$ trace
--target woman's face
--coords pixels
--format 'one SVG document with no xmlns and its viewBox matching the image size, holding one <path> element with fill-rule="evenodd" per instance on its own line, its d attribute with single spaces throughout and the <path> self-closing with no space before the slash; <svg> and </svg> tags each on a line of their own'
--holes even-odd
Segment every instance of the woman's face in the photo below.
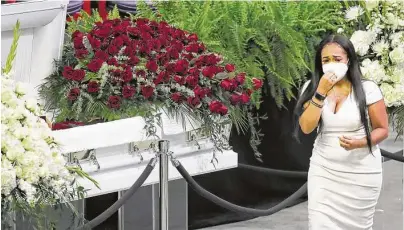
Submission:
<svg viewBox="0 0 404 230">
<path fill-rule="evenodd" d="M 348 62 L 348 57 L 346 52 L 341 46 L 336 43 L 329 43 L 324 46 L 321 53 L 321 60 L 323 65 L 326 64 L 334 62 L 335 63 L 343 63 L 347 64 Z"/>
</svg>

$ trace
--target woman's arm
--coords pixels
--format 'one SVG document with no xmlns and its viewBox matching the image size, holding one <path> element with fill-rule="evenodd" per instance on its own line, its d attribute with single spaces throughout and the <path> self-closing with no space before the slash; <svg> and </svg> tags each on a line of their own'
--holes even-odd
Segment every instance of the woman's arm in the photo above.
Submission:
<svg viewBox="0 0 404 230">
<path fill-rule="evenodd" d="M 314 131 L 317 127 L 321 116 L 321 111 L 322 109 L 309 102 L 306 102 L 304 106 L 304 111 L 300 117 L 299 120 L 299 124 L 303 133 L 308 134 L 309 134 Z M 320 101 L 314 98 L 313 97 L 313 101 L 319 105 L 323 106 L 323 102 Z"/>
<path fill-rule="evenodd" d="M 371 123 L 373 129 L 371 133 L 371 139 L 372 145 L 374 145 L 378 144 L 384 140 L 388 137 L 389 130 L 388 125 L 388 117 L 384 100 L 381 100 L 377 102 L 368 106 L 368 111 Z M 364 139 L 362 139 L 361 147 L 367 147 L 367 142 L 365 137 Z"/>
<path fill-rule="evenodd" d="M 317 99 L 314 97 L 303 106 L 303 112 L 299 119 L 299 124 L 301 129 L 303 133 L 308 134 L 314 131 L 317 127 L 321 116 L 321 112 L 324 102 Z M 336 82 L 333 78 L 336 76 L 332 73 L 325 73 L 321 78 L 318 86 L 316 92 L 322 95 L 326 95 Z"/>
<path fill-rule="evenodd" d="M 385 104 L 383 99 L 377 102 L 368 106 L 368 112 L 373 130 L 372 129 L 371 136 L 371 144 L 374 145 L 378 144 L 384 140 L 388 137 L 388 118 Z M 366 137 L 358 139 L 353 138 L 345 136 L 341 136 L 343 137 L 339 137 L 341 147 L 345 148 L 346 150 L 350 150 L 358 148 L 367 148 L 367 141 Z"/>
</svg>

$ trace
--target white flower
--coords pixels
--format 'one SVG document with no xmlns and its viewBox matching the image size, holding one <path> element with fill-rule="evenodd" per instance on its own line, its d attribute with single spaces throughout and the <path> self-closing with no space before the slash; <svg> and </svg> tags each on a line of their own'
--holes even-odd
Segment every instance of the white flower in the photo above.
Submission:
<svg viewBox="0 0 404 230">
<path fill-rule="evenodd" d="M 1 98 L 1 102 L 10 107 L 14 108 L 17 104 L 17 99 L 18 99 L 12 90 L 10 89 L 5 88 L 4 90 L 2 87 Z"/>
<path fill-rule="evenodd" d="M 400 68 L 397 66 L 396 66 L 392 69 L 391 73 L 393 73 L 385 80 L 390 81 L 391 81 L 398 84 L 402 82 L 404 83 L 404 69 Z"/>
<path fill-rule="evenodd" d="M 12 190 L 17 186 L 16 178 L 16 174 L 14 169 L 10 164 L 10 167 L 4 167 L 4 165 L 2 161 L 1 176 L 1 193 L 5 195 L 9 195 Z M 3 161 L 6 159 L 2 160 Z"/>
<path fill-rule="evenodd" d="M 396 30 L 398 28 L 399 22 L 399 18 L 397 16 L 390 12 L 389 11 L 386 15 L 386 23 L 390 25 L 393 30 Z"/>
<path fill-rule="evenodd" d="M 21 190 L 25 192 L 27 199 L 28 202 L 30 203 L 34 201 L 34 195 L 36 191 L 35 187 L 34 187 L 29 183 L 25 181 L 20 179 L 18 182 L 18 186 Z"/>
<path fill-rule="evenodd" d="M 397 84 L 392 85 L 387 83 L 382 83 L 380 87 L 381 91 L 383 92 L 384 100 L 386 104 L 387 107 L 398 106 L 402 105 L 404 100 L 404 91 L 401 86 L 400 86 Z"/>
<path fill-rule="evenodd" d="M 342 28 L 338 28 L 337 33 L 338 33 L 340 34 L 344 32 L 344 29 Z"/>
<path fill-rule="evenodd" d="M 27 98 L 25 105 L 28 110 L 34 113 L 36 113 L 39 109 L 38 104 L 37 106 L 37 101 L 33 98 L 29 98 L 28 100 Z"/>
<path fill-rule="evenodd" d="M 389 47 L 388 43 L 386 41 L 382 40 L 380 41 L 379 41 L 373 44 L 372 48 L 375 53 L 378 55 L 376 56 L 382 56 L 383 53 L 387 51 L 388 51 Z"/>
<path fill-rule="evenodd" d="M 354 6 L 347 9 L 345 16 L 345 17 L 347 20 L 348 21 L 357 20 L 357 18 L 361 16 L 364 12 L 365 11 L 361 8 L 363 7 L 358 6 Z"/>
<path fill-rule="evenodd" d="M 383 66 L 381 65 L 380 64 L 378 60 L 373 61 L 373 62 L 369 59 L 364 59 L 366 60 L 362 61 L 361 71 L 363 75 L 365 78 L 377 82 L 375 83 L 380 83 L 383 78 L 384 80 L 385 76 L 385 72 Z"/>
<path fill-rule="evenodd" d="M 390 35 L 391 45 L 393 48 L 403 44 L 404 42 L 404 31 L 399 31 L 401 32 L 397 32 Z"/>
<path fill-rule="evenodd" d="M 389 56 L 391 61 L 395 64 L 404 63 L 404 46 L 398 46 L 400 47 L 396 47 L 393 51 L 390 52 Z"/>
<path fill-rule="evenodd" d="M 22 96 L 26 94 L 27 88 L 26 84 L 19 82 L 17 82 L 15 89 L 16 94 L 19 94 L 17 95 Z"/>
<path fill-rule="evenodd" d="M 355 48 L 355 51 L 361 56 L 365 55 L 368 51 L 370 47 L 370 45 L 374 42 L 376 38 L 376 34 L 373 32 L 369 31 L 357 30 L 359 31 L 355 31 L 350 39 L 353 44 Z"/>
<path fill-rule="evenodd" d="M 366 9 L 370 11 L 377 7 L 378 7 L 379 3 L 379 0 L 365 0 L 365 5 Z"/>
</svg>

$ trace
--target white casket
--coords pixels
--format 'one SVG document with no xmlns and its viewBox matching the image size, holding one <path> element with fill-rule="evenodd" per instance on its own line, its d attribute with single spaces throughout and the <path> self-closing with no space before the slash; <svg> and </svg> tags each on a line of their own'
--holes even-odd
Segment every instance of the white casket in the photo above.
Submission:
<svg viewBox="0 0 404 230">
<path fill-rule="evenodd" d="M 65 130 L 53 131 L 54 135 L 61 145 L 61 149 L 69 161 L 78 164 L 99 183 L 101 190 L 97 188 L 88 180 L 79 181 L 85 188 L 90 189 L 87 196 L 95 196 L 127 189 L 136 181 L 150 159 L 155 156 L 155 150 L 147 150 L 151 144 L 156 138 L 147 138 L 144 128 L 145 123 L 142 117 L 136 117 L 111 122 L 72 128 Z M 19 19 L 21 31 L 14 68 L 16 80 L 28 83 L 34 87 L 38 86 L 44 78 L 52 72 L 54 59 L 60 59 L 62 52 L 66 15 L 66 8 L 69 1 L 41 0 L 37 0 L 19 3 L 2 5 L 1 27 L 2 31 L 2 61 L 6 60 L 12 42 L 13 28 Z M 181 162 L 191 175 L 202 174 L 237 167 L 237 154 L 232 151 L 225 151 L 216 153 L 217 161 L 212 161 L 214 149 L 210 140 L 190 141 L 195 124 L 188 122 L 184 130 L 181 123 L 170 119 L 163 113 L 162 118 L 163 128 L 157 127 L 156 134 L 158 138 L 170 141 L 170 149 Z M 158 183 L 159 168 L 157 166 L 144 185 L 148 185 Z M 170 165 L 169 172 L 169 180 L 180 179 L 179 174 L 174 167 Z M 134 151 L 135 147 L 142 151 Z M 32 94 L 36 96 L 36 91 Z"/>
<path fill-rule="evenodd" d="M 4 66 L 13 38 L 13 29 L 18 19 L 20 23 L 21 34 L 19 40 L 17 52 L 14 63 L 15 80 L 29 83 L 34 87 L 38 86 L 45 77 L 49 75 L 52 71 L 54 59 L 61 57 L 64 38 L 64 33 L 66 18 L 66 12 L 68 0 L 36 0 L 10 4 L 5 4 L 1 6 L 1 54 L 2 66 Z M 33 92 L 34 97 L 37 92 Z"/>
<path fill-rule="evenodd" d="M 87 180 L 80 180 L 80 183 L 87 189 L 91 189 L 87 192 L 88 197 L 124 190 L 130 187 L 140 175 L 145 168 L 150 159 L 156 155 L 157 148 L 150 145 L 156 144 L 157 138 L 147 137 L 144 129 L 145 123 L 142 117 L 134 117 L 110 122 L 73 128 L 64 130 L 53 131 L 54 136 L 61 145 L 62 152 L 69 155 L 69 162 L 77 164 L 93 178 L 98 182 L 101 189 L 96 188 L 94 184 Z M 214 154 L 214 148 L 213 144 L 209 139 L 191 140 L 190 137 L 194 131 L 187 125 L 184 129 L 181 123 L 162 115 L 162 128 L 158 127 L 156 133 L 159 138 L 170 141 L 170 150 L 173 154 L 183 165 L 191 175 L 203 174 L 226 169 L 237 167 L 237 154 L 231 150 L 215 153 L 216 160 L 212 161 Z M 159 182 L 159 170 L 157 166 L 146 181 L 144 185 L 154 184 Z M 169 180 L 173 180 L 182 178 L 176 169 L 170 164 L 169 169 Z"/>
</svg>

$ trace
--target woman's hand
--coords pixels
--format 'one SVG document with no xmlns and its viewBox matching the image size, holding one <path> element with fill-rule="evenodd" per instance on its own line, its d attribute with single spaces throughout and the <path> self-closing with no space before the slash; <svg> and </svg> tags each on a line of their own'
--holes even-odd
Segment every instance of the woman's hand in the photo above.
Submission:
<svg viewBox="0 0 404 230">
<path fill-rule="evenodd" d="M 317 90 L 318 93 L 325 96 L 333 87 L 337 82 L 336 81 L 337 78 L 335 74 L 331 72 L 327 72 L 321 77 Z"/>
<path fill-rule="evenodd" d="M 351 150 L 359 148 L 363 148 L 366 144 L 366 139 L 363 138 L 359 139 L 355 139 L 350 137 L 344 136 L 340 137 L 339 138 L 339 142 L 341 147 L 343 147 L 346 151 Z"/>
</svg>

